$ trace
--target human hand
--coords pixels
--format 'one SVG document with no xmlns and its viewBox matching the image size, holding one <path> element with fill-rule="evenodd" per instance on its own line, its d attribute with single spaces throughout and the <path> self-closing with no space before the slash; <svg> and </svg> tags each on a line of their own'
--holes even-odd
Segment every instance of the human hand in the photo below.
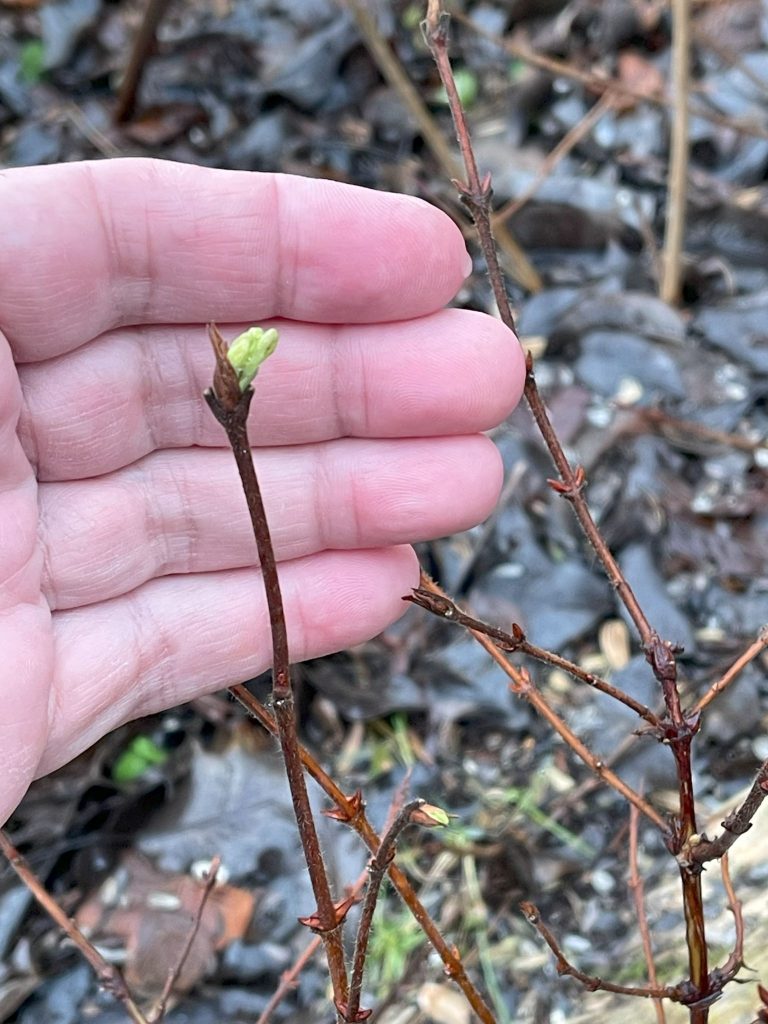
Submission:
<svg viewBox="0 0 768 1024">
<path fill-rule="evenodd" d="M 213 360 L 203 323 L 215 319 L 229 339 L 250 323 L 279 325 L 281 344 L 259 373 L 251 417 L 251 437 L 278 559 L 293 661 L 314 657 L 366 640 L 399 616 L 419 573 L 410 542 L 464 529 L 488 516 L 498 496 L 502 466 L 493 444 L 479 433 L 504 419 L 520 397 L 524 370 L 519 348 L 502 324 L 482 314 L 442 309 L 469 269 L 461 235 L 447 217 L 417 200 L 317 180 L 214 170 L 147 160 L 121 160 L 0 172 L 0 822 L 5 821 L 33 779 L 63 764 L 118 724 L 256 675 L 271 663 L 268 617 L 247 512 L 226 438 L 200 396 L 212 377 Z"/>
</svg>

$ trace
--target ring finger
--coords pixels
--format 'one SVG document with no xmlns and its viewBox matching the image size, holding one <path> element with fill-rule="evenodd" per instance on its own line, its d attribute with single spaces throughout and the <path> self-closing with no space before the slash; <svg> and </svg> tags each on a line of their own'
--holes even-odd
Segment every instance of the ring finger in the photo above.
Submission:
<svg viewBox="0 0 768 1024">
<path fill-rule="evenodd" d="M 40 484 L 41 534 L 45 554 L 43 589 L 52 609 L 66 609 L 115 598 L 159 576 L 227 570 L 255 564 L 256 556 L 248 513 L 229 450 L 192 448 L 159 451 L 122 470 L 89 480 Z M 488 516 L 497 498 L 501 480 L 501 465 L 497 450 L 487 438 L 476 435 L 446 438 L 389 440 L 345 439 L 278 449 L 261 449 L 254 453 L 278 560 L 296 559 L 326 549 L 356 549 L 389 546 L 446 535 L 466 528 Z"/>
</svg>

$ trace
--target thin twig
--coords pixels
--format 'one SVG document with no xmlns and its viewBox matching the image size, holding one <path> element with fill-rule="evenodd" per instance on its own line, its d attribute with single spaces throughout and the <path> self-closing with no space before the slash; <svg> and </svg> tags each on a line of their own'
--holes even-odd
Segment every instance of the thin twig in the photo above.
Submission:
<svg viewBox="0 0 768 1024">
<path fill-rule="evenodd" d="M 149 1015 L 149 1024 L 159 1024 L 163 1019 L 167 1011 L 167 1005 L 175 985 L 185 965 L 200 927 L 203 913 L 207 902 L 216 884 L 217 877 L 221 862 L 220 856 L 216 856 L 212 860 L 205 877 L 203 890 L 195 916 L 183 947 L 175 965 L 170 969 L 162 992 L 153 1011 Z"/>
<path fill-rule="evenodd" d="M 509 633 L 466 614 L 448 597 L 437 593 L 429 587 L 419 587 L 403 599 L 419 606 L 433 614 L 472 631 L 483 634 L 492 640 L 499 649 L 507 653 L 519 652 L 563 671 L 596 690 L 610 696 L 633 711 L 655 729 L 662 729 L 662 722 L 649 708 L 596 674 L 588 672 L 568 659 L 530 643 L 517 623 L 512 625 L 513 632 Z"/>
<path fill-rule="evenodd" d="M 656 967 L 644 898 L 644 883 L 638 869 L 638 849 L 639 813 L 634 806 L 630 804 L 629 849 L 629 884 L 633 897 L 650 986 L 654 988 L 658 987 Z M 654 1008 L 658 1024 L 667 1024 L 663 1001 L 653 996 Z"/>
<path fill-rule="evenodd" d="M 768 439 L 761 437 L 755 439 L 716 429 L 698 422 L 673 416 L 662 409 L 655 407 L 634 410 L 640 422 L 650 426 L 674 443 L 674 431 L 682 434 L 752 453 L 768 445 Z"/>
<path fill-rule="evenodd" d="M 321 939 L 319 935 L 315 935 L 290 968 L 282 973 L 278 986 L 260 1015 L 256 1024 L 267 1024 L 276 1008 L 289 992 L 296 987 L 298 978 L 304 968 L 311 960 L 321 945 Z M 354 884 L 348 888 L 348 894 L 357 899 L 362 891 L 368 878 L 368 872 L 367 867 L 358 877 Z"/>
<path fill-rule="evenodd" d="M 116 123 L 121 123 L 129 120 L 135 110 L 138 91 L 144 74 L 148 57 L 155 43 L 157 31 L 171 0 L 147 0 L 147 5 L 140 25 L 134 40 L 125 70 L 123 75 L 113 116 Z"/>
<path fill-rule="evenodd" d="M 267 1024 L 273 1012 L 288 992 L 295 987 L 298 976 L 317 950 L 320 944 L 319 936 L 316 936 L 299 956 L 290 969 L 282 974 L 279 986 L 273 994 L 265 1008 L 255 1024 Z M 394 821 L 399 809 L 403 804 L 404 795 L 409 782 L 410 771 L 404 777 L 393 796 L 385 825 L 385 833 L 389 830 Z M 357 899 L 368 881 L 369 875 L 369 866 L 366 867 L 354 884 L 348 888 L 349 895 Z M 417 804 L 424 801 L 416 801 Z"/>
<path fill-rule="evenodd" d="M 273 673 L 272 702 L 298 829 L 317 906 L 316 913 L 303 920 L 311 927 L 321 933 L 326 952 L 336 1006 L 347 1003 L 347 975 L 341 933 L 343 918 L 342 904 L 334 904 L 311 808 L 297 739 L 286 624 L 275 557 L 247 431 L 247 419 L 253 393 L 250 385 L 242 393 L 234 370 L 228 360 L 226 344 L 215 326 L 210 324 L 209 333 L 216 360 L 213 388 L 205 391 L 205 398 L 215 417 L 225 430 L 237 465 L 256 541 L 269 612 L 273 652 Z"/>
<path fill-rule="evenodd" d="M 686 219 L 688 159 L 689 149 L 688 127 L 689 121 L 690 57 L 690 0 L 671 0 L 672 18 L 672 53 L 673 105 L 666 211 L 666 227 L 662 258 L 662 277 L 660 291 L 661 298 L 669 304 L 679 303 L 682 277 L 681 263 Z"/>
<path fill-rule="evenodd" d="M 26 860 L 15 847 L 5 831 L 0 829 L 0 850 L 14 871 L 42 907 L 79 950 L 96 974 L 99 984 L 121 1002 L 133 1024 L 150 1024 L 135 1003 L 121 974 L 114 965 L 108 963 L 46 889 L 37 877 Z"/>
<path fill-rule="evenodd" d="M 723 680 L 732 673 L 738 673 L 767 645 L 758 638 L 735 661 L 727 671 L 713 686 L 718 686 L 718 693 L 725 688 L 722 684 Z M 610 767 L 627 755 L 640 738 L 639 734 L 635 732 L 623 738 L 605 759 L 605 763 Z M 588 778 L 567 795 L 566 799 L 561 802 L 561 808 L 571 805 L 575 801 L 584 799 L 600 784 L 599 779 Z M 706 703 L 699 702 L 693 709 L 692 714 L 700 714 L 702 709 L 707 707 L 714 697 L 709 695 L 708 690 Z M 764 635 L 768 638 L 768 625 L 760 631 L 759 637 Z M 760 643 L 760 649 L 754 650 L 755 646 Z M 658 718 L 659 711 L 653 712 Z M 728 684 L 732 681 L 729 677 Z"/>
<path fill-rule="evenodd" d="M 729 908 L 734 918 L 735 936 L 733 950 L 723 966 L 713 972 L 717 977 L 718 982 L 721 987 L 736 976 L 744 963 L 744 943 L 745 929 L 741 902 L 737 897 L 731 879 L 728 853 L 724 853 L 720 861 L 723 885 L 725 890 Z"/>
<path fill-rule="evenodd" d="M 456 87 L 447 51 L 448 16 L 440 11 L 439 0 L 428 0 L 427 18 L 424 24 L 424 34 L 447 94 L 467 175 L 467 183 L 455 182 L 460 194 L 472 214 L 485 259 L 489 278 L 501 319 L 511 330 L 515 331 L 515 323 L 494 243 L 490 220 L 491 178 L 487 175 L 481 180 L 471 142 L 465 115 Z M 608 576 L 636 626 L 644 646 L 649 647 L 655 635 L 620 567 L 610 552 L 592 517 L 582 493 L 586 481 L 583 469 L 572 467 L 556 434 L 536 384 L 532 358 L 528 355 L 524 394 L 561 479 L 552 483 L 556 490 L 571 503 L 583 532 L 593 547 Z"/>
<path fill-rule="evenodd" d="M 390 826 L 383 835 L 378 849 L 371 859 L 368 869 L 369 878 L 357 931 L 349 989 L 349 999 L 345 1019 L 351 1023 L 367 1019 L 371 1012 L 360 1010 L 360 999 L 372 924 L 381 885 L 394 856 L 396 844 L 401 833 L 411 823 L 413 811 L 422 806 L 425 801 L 417 799 L 406 804 L 396 815 Z"/>
<path fill-rule="evenodd" d="M 604 761 L 594 755 L 557 714 L 533 684 L 529 673 L 510 664 L 493 639 L 484 633 L 470 628 L 469 631 L 486 650 L 510 679 L 512 692 L 528 701 L 584 763 L 604 782 L 621 794 L 629 803 L 633 804 L 668 837 L 670 828 L 662 816 L 640 795 L 615 774 Z M 425 591 L 447 600 L 447 596 L 442 590 L 426 573 L 422 571 L 419 591 Z"/>
<path fill-rule="evenodd" d="M 748 664 L 761 654 L 768 646 L 768 623 L 760 631 L 757 638 L 752 643 L 700 699 L 695 706 L 694 712 L 700 714 L 715 698 L 719 694 L 723 692 Z"/>
<path fill-rule="evenodd" d="M 615 104 L 615 97 L 608 90 L 563 137 L 545 157 L 538 172 L 529 186 L 516 197 L 510 200 L 496 211 L 491 218 L 494 229 L 519 212 L 535 195 L 538 190 L 565 156 L 588 134 L 597 123 Z"/>
<path fill-rule="evenodd" d="M 667 999 L 678 1002 L 683 1002 L 690 998 L 690 992 L 685 983 L 675 986 L 625 986 L 612 983 L 581 971 L 569 962 L 559 945 L 554 935 L 542 920 L 538 909 L 532 902 L 526 901 L 520 904 L 523 913 L 528 921 L 541 936 L 555 956 L 558 974 L 572 977 L 590 991 L 601 990 L 617 994 L 658 1000 Z"/>
<path fill-rule="evenodd" d="M 720 857 L 730 849 L 737 839 L 751 828 L 751 821 L 768 795 L 768 758 L 761 766 L 747 796 L 741 805 L 727 816 L 721 823 L 724 831 L 713 840 L 709 840 L 704 836 L 694 837 L 694 843 L 690 843 L 684 853 L 692 862 L 699 865 Z"/>
<path fill-rule="evenodd" d="M 669 826 L 663 817 L 641 796 L 611 770 L 600 758 L 596 757 L 551 708 L 546 700 L 534 686 L 529 674 L 524 670 L 516 670 L 505 661 L 508 673 L 513 679 L 512 692 L 525 698 L 584 763 L 598 776 L 638 809 L 659 828 L 664 836 L 669 836 Z"/>
<path fill-rule="evenodd" d="M 554 77 L 561 77 L 576 81 L 598 95 L 609 89 L 616 96 L 630 99 L 637 103 L 648 103 L 671 110 L 672 104 L 669 98 L 660 92 L 641 92 L 606 74 L 591 72 L 559 59 L 538 53 L 510 37 L 503 38 L 474 22 L 464 13 L 456 11 L 452 16 L 477 34 L 493 42 L 515 58 L 549 73 Z M 691 104 L 691 115 L 740 133 L 766 139 L 768 135 L 768 128 L 752 119 L 730 117 L 712 110 L 702 103 Z"/>
<path fill-rule="evenodd" d="M 363 0 L 343 0 L 355 19 L 360 32 L 383 77 L 397 93 L 416 123 L 427 145 L 449 179 L 457 178 L 461 170 L 455 156 L 421 96 L 413 84 L 401 62 L 379 30 L 376 19 Z M 543 286 L 540 276 L 522 249 L 510 233 L 505 230 L 500 240 L 502 247 L 509 258 L 511 272 L 522 287 L 531 292 L 540 292 Z"/>
<path fill-rule="evenodd" d="M 255 1024 L 267 1024 L 276 1008 L 289 992 L 296 987 L 299 975 L 308 964 L 321 946 L 321 940 L 319 936 L 315 935 L 304 950 L 299 954 L 291 968 L 283 972 L 278 985 Z"/>
<path fill-rule="evenodd" d="M 394 862 L 388 869 L 390 879 L 414 918 L 444 963 L 446 973 L 461 989 L 470 1005 L 483 1024 L 496 1024 L 495 1016 L 467 974 L 458 949 L 446 941 L 417 896 L 407 877 Z M 379 835 L 367 819 L 362 801 L 358 796 L 348 797 L 307 749 L 300 744 L 300 756 L 307 771 L 342 813 L 338 817 L 355 830 L 372 853 L 378 850 L 380 843 Z M 235 685 L 228 690 L 234 698 L 274 736 L 277 736 L 277 726 L 273 717 L 244 685 Z"/>
</svg>

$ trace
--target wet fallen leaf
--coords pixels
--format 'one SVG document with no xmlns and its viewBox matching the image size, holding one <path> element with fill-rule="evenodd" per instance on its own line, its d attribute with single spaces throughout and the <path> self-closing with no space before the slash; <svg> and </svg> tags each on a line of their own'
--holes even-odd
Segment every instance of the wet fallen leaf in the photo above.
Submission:
<svg viewBox="0 0 768 1024">
<path fill-rule="evenodd" d="M 122 128 L 123 134 L 134 141 L 149 146 L 157 146 L 170 142 L 185 133 L 190 127 L 205 120 L 205 114 L 201 107 L 194 104 L 178 103 L 149 109 L 143 112 L 136 118 Z"/>
<path fill-rule="evenodd" d="M 76 921 L 94 942 L 119 941 L 124 952 L 124 975 L 131 990 L 147 997 L 156 997 L 162 991 L 169 973 L 176 965 L 196 919 L 204 892 L 204 884 L 189 875 L 158 871 L 148 860 L 130 852 L 124 859 L 118 869 L 78 911 Z M 211 966 L 216 953 L 244 934 L 252 916 L 255 900 L 253 893 L 228 885 L 216 885 L 210 893 L 204 905 L 198 930 L 174 988 L 178 991 L 188 991 L 203 978 Z"/>
</svg>

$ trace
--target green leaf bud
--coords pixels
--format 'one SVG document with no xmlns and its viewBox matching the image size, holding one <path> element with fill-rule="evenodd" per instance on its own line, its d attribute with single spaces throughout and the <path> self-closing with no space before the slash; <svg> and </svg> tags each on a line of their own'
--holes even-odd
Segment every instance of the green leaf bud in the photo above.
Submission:
<svg viewBox="0 0 768 1024">
<path fill-rule="evenodd" d="M 227 351 L 227 358 L 236 373 L 241 392 L 245 392 L 255 377 L 261 365 L 274 351 L 277 345 L 279 336 L 277 330 L 273 328 L 265 330 L 260 327 L 251 327 L 233 340 Z"/>
</svg>

